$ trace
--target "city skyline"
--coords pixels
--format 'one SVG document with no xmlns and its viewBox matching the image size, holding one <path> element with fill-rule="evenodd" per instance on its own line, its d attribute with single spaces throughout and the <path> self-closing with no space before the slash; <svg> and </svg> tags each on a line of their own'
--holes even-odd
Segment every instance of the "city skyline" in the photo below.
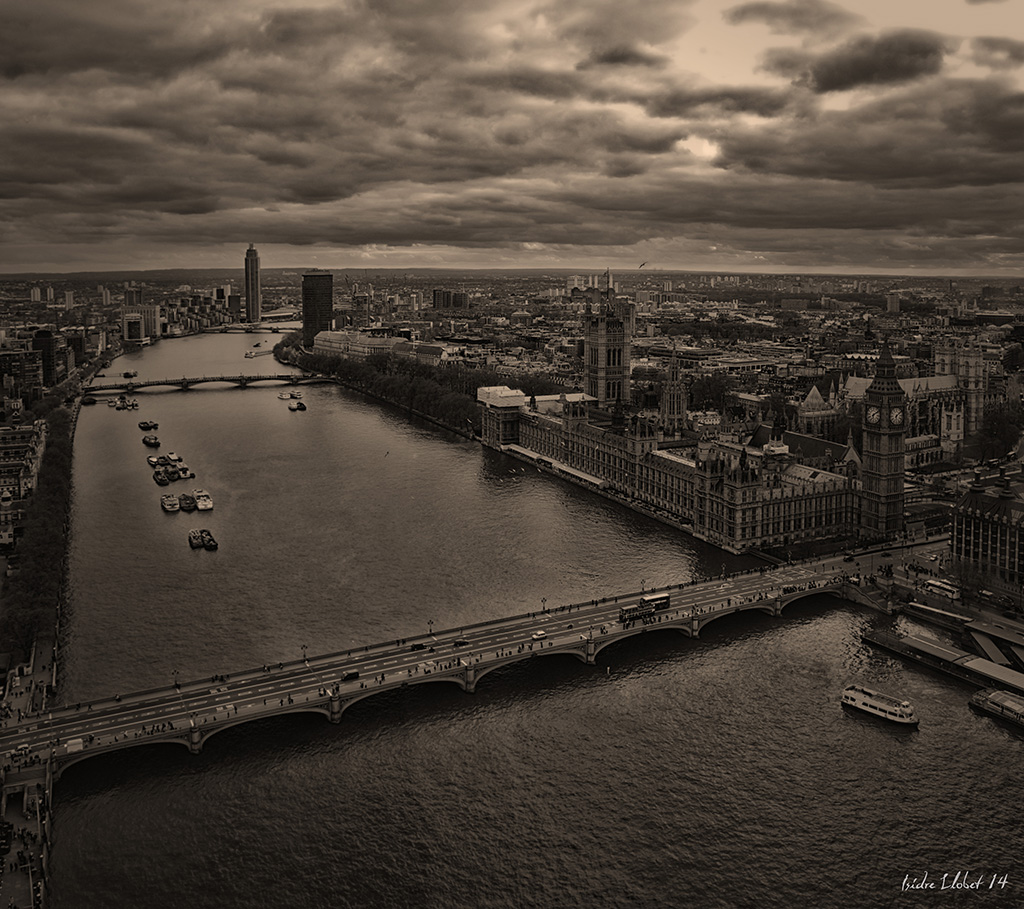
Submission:
<svg viewBox="0 0 1024 909">
<path fill-rule="evenodd" d="M 936 0 L 927 4 L 894 4 L 873 0 L 746 2 L 645 0 L 628 13 L 602 0 L 561 3 L 451 0 L 427 7 L 399 2 L 372 11 L 358 3 L 224 2 L 181 10 L 130 7 L 122 0 L 80 5 L 46 1 L 12 12 L 4 35 L 1 234 L 5 252 L 0 273 L 223 267 L 253 242 L 270 268 L 534 268 L 690 270 L 768 273 L 986 275 L 1008 277 L 1021 273 L 1024 27 L 1003 0 Z"/>
</svg>

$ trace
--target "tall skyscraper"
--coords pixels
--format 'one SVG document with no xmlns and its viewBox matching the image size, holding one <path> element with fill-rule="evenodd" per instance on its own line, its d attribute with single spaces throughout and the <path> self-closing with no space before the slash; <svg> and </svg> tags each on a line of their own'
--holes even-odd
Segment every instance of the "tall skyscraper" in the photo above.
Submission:
<svg viewBox="0 0 1024 909">
<path fill-rule="evenodd" d="M 892 538 L 903 530 L 904 504 L 903 478 L 905 462 L 906 396 L 896 377 L 896 365 L 886 342 L 879 358 L 874 379 L 865 391 L 862 446 L 862 531 L 866 536 Z"/>
<path fill-rule="evenodd" d="M 319 332 L 331 329 L 333 313 L 333 274 L 328 271 L 311 271 L 302 276 L 302 303 L 303 347 L 311 348 L 315 337 Z"/>
<path fill-rule="evenodd" d="M 246 311 L 246 321 L 251 322 L 259 322 L 261 317 L 260 264 L 259 254 L 251 242 L 245 256 L 244 290 Z"/>
</svg>

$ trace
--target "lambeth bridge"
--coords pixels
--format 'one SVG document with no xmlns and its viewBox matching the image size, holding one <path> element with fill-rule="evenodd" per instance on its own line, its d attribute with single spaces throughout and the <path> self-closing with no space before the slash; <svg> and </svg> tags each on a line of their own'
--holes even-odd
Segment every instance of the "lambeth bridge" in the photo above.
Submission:
<svg viewBox="0 0 1024 909">
<path fill-rule="evenodd" d="M 873 608 L 890 611 L 886 590 L 846 576 L 838 559 L 825 562 L 755 570 L 724 578 L 602 598 L 525 613 L 456 629 L 435 631 L 337 653 L 295 659 L 205 679 L 182 682 L 175 677 L 173 685 L 27 715 L 0 731 L 0 750 L 9 753 L 4 763 L 4 786 L 18 786 L 43 773 L 52 780 L 67 766 L 89 757 L 142 745 L 176 742 L 197 754 L 208 737 L 242 723 L 290 713 L 316 713 L 337 724 L 349 706 L 385 691 L 434 682 L 449 682 L 470 693 L 487 673 L 524 660 L 565 655 L 591 665 L 601 651 L 629 637 L 669 630 L 695 638 L 707 624 L 729 614 L 755 610 L 779 617 L 787 605 L 806 597 L 826 593 Z"/>
<path fill-rule="evenodd" d="M 186 390 L 198 385 L 214 383 L 229 384 L 242 388 L 265 383 L 283 383 L 293 385 L 323 383 L 332 383 L 336 380 L 326 376 L 290 373 L 278 374 L 204 376 L 142 380 L 135 378 L 126 378 L 120 381 L 89 385 L 82 389 L 82 395 L 89 395 L 115 393 L 133 393 L 140 389 L 155 387 L 165 387 Z"/>
</svg>

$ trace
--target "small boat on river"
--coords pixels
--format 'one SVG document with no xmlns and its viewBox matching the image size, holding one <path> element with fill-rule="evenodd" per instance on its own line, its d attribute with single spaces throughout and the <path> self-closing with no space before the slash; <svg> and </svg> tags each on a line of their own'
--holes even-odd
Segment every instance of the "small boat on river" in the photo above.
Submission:
<svg viewBox="0 0 1024 909">
<path fill-rule="evenodd" d="M 919 721 L 911 704 L 907 701 L 861 686 L 854 685 L 846 688 L 842 696 L 842 704 L 844 705 L 892 722 L 905 725 L 917 725 Z"/>
<path fill-rule="evenodd" d="M 164 511 L 169 512 L 178 512 L 180 507 L 178 497 L 170 494 L 168 494 L 161 497 L 161 505 Z"/>
<path fill-rule="evenodd" d="M 1019 727 L 1024 727 L 1024 699 L 1021 695 L 998 689 L 985 689 L 974 694 L 969 703 L 972 708 L 978 711 L 1013 724 Z"/>
<path fill-rule="evenodd" d="M 160 442 L 158 437 L 154 435 L 148 435 L 143 437 L 142 441 L 144 445 L 155 448 L 160 446 Z"/>
</svg>

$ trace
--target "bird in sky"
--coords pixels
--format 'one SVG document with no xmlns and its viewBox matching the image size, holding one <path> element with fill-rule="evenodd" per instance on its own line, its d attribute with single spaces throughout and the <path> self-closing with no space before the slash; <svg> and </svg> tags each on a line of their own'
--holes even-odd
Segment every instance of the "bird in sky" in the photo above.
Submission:
<svg viewBox="0 0 1024 909">
<path fill-rule="evenodd" d="M 646 262 L 643 263 L 642 262 L 638 268 L 638 271 L 641 267 L 642 268 L 648 263 Z"/>
</svg>

